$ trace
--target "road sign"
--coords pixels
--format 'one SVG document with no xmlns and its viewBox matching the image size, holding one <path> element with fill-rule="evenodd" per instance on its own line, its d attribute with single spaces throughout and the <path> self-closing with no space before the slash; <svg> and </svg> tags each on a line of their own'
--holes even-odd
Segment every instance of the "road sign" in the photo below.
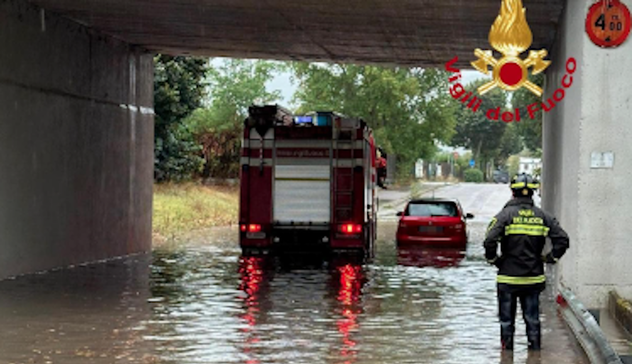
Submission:
<svg viewBox="0 0 632 364">
<path fill-rule="evenodd" d="M 619 0 L 601 0 L 590 7 L 586 20 L 586 31 L 591 40 L 597 45 L 604 48 L 615 47 L 619 46 L 628 38 L 631 27 L 631 19 L 630 12 L 626 5 Z"/>
<path fill-rule="evenodd" d="M 475 162 L 472 158 L 469 163 L 470 167 L 474 167 L 475 166 Z"/>
</svg>

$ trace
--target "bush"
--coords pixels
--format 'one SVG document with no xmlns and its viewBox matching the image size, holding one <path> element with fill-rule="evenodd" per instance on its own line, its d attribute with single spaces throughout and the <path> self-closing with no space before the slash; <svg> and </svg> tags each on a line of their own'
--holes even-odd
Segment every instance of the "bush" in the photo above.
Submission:
<svg viewBox="0 0 632 364">
<path fill-rule="evenodd" d="M 229 107 L 221 109 L 198 109 L 192 113 L 193 114 L 184 120 L 184 125 L 188 127 L 196 137 L 199 145 L 201 145 L 201 155 L 204 160 L 204 166 L 201 175 L 204 178 L 236 178 L 239 176 L 240 164 L 241 138 L 243 133 L 243 120 L 246 117 L 238 115 L 237 111 Z"/>
<path fill-rule="evenodd" d="M 464 176 L 465 182 L 470 182 L 479 183 L 483 182 L 484 176 L 482 171 L 478 169 L 469 169 L 465 171 Z"/>
<path fill-rule="evenodd" d="M 196 141 L 193 135 L 182 125 L 175 124 L 169 128 L 165 138 L 156 137 L 155 145 L 154 178 L 157 182 L 168 181 L 183 181 L 190 180 L 202 170 L 204 160 L 199 155 L 203 148 Z"/>
</svg>

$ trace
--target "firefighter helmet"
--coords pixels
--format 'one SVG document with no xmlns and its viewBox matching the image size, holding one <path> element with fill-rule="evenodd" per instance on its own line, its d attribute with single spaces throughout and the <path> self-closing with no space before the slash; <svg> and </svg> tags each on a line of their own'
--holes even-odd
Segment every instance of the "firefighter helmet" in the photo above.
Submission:
<svg viewBox="0 0 632 364">
<path fill-rule="evenodd" d="M 540 184 L 538 180 L 534 178 L 531 175 L 524 173 L 516 175 L 512 178 L 510 186 L 515 196 L 529 196 L 533 195 L 534 191 L 540 188 Z"/>
</svg>

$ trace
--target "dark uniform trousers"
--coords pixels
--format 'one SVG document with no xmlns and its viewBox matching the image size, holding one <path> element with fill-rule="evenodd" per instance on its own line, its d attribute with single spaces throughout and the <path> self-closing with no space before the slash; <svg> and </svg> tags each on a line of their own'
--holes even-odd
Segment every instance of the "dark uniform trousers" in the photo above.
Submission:
<svg viewBox="0 0 632 364">
<path fill-rule="evenodd" d="M 541 333 L 539 302 L 540 290 L 530 289 L 514 289 L 503 284 L 498 284 L 498 306 L 499 318 L 501 329 L 501 343 L 504 349 L 513 349 L 513 341 L 515 329 L 515 321 L 517 310 L 517 303 L 520 302 L 523 317 L 526 327 L 526 333 L 529 346 L 530 349 L 540 349 L 541 343 Z"/>
</svg>

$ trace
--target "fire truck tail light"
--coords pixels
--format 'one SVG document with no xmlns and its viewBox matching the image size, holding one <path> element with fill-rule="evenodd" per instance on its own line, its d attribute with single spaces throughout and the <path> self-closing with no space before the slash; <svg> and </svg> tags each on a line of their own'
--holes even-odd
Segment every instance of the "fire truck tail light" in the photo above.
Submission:
<svg viewBox="0 0 632 364">
<path fill-rule="evenodd" d="M 343 224 L 345 225 L 340 225 L 339 229 L 341 233 L 348 234 L 357 234 L 362 233 L 362 225 L 358 224 Z"/>
<path fill-rule="evenodd" d="M 243 232 L 253 233 L 257 233 L 262 231 L 262 226 L 259 224 L 242 224 L 240 227 L 240 231 Z"/>
</svg>

